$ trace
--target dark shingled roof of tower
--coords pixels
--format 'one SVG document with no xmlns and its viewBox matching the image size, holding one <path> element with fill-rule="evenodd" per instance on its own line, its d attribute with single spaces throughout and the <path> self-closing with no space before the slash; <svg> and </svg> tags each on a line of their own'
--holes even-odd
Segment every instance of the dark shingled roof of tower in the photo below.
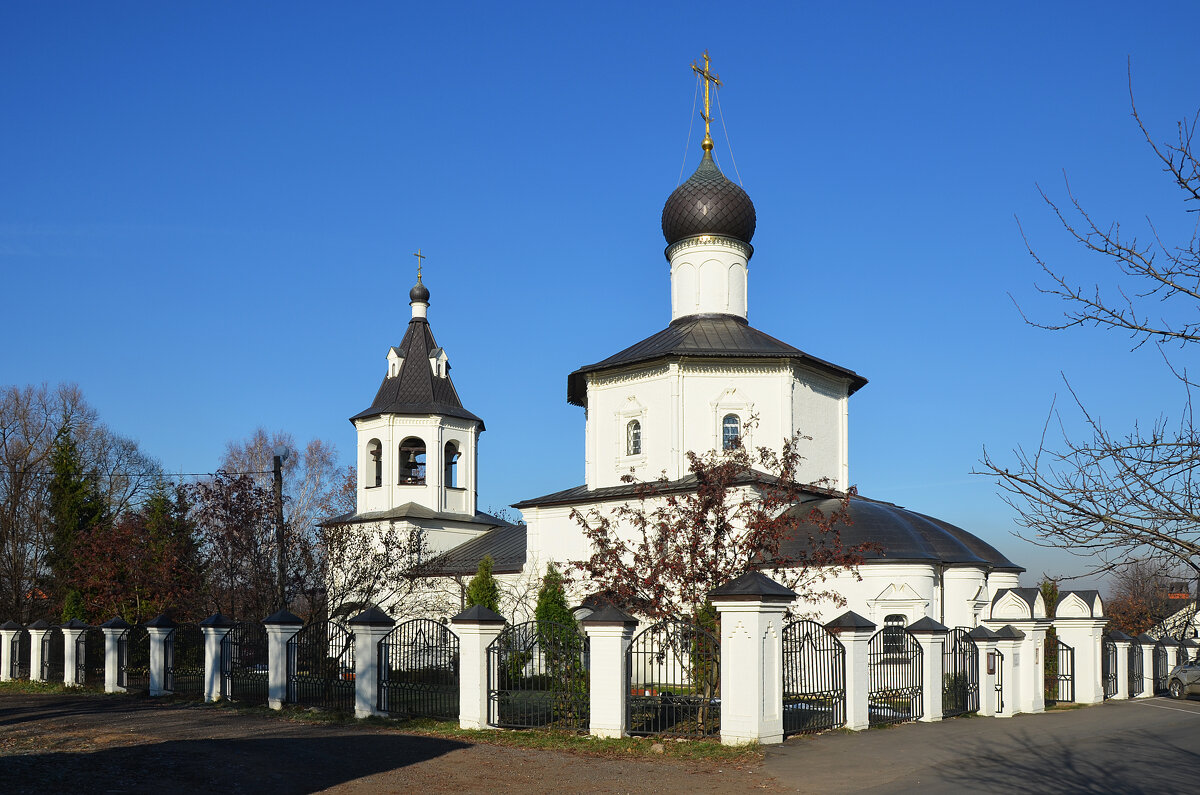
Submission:
<svg viewBox="0 0 1200 795">
<path fill-rule="evenodd" d="M 482 431 L 484 421 L 463 407 L 449 375 L 442 377 L 435 376 L 429 363 L 430 353 L 438 347 L 426 318 L 412 318 L 403 339 L 397 348 L 404 360 L 398 375 L 384 379 L 370 407 L 351 417 L 351 422 L 384 414 L 438 414 L 478 422 Z"/>
<path fill-rule="evenodd" d="M 662 231 L 669 246 L 688 237 L 707 234 L 728 236 L 750 244 L 756 228 L 756 213 L 753 203 L 742 188 L 725 177 L 713 159 L 709 151 L 705 151 L 699 166 L 692 176 L 673 191 L 666 201 L 662 213 Z"/>
<path fill-rule="evenodd" d="M 719 314 L 698 314 L 677 318 L 665 329 L 599 362 L 579 368 L 568 376 L 568 403 L 586 407 L 587 374 L 651 361 L 666 357 L 761 358 L 791 360 L 837 378 L 849 380 L 848 394 L 852 394 L 866 384 L 867 380 L 853 371 L 815 357 L 750 326 L 746 320 L 738 316 Z"/>
</svg>

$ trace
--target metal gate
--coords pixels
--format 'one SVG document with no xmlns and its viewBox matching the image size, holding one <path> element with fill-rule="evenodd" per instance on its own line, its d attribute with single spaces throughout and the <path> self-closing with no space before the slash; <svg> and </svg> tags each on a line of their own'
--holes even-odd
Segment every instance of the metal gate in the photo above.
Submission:
<svg viewBox="0 0 1200 795">
<path fill-rule="evenodd" d="M 979 711 L 980 705 L 979 676 L 979 654 L 977 645 L 965 629 L 955 629 L 948 632 L 943 653 L 943 717 L 952 717 Z"/>
<path fill-rule="evenodd" d="M 265 627 L 257 623 L 238 623 L 222 638 L 221 653 L 221 691 L 224 698 L 247 704 L 264 704 L 268 703 L 269 681 L 268 639 Z"/>
<path fill-rule="evenodd" d="M 117 684 L 128 692 L 148 692 L 150 685 L 150 639 L 148 630 L 144 626 L 138 625 L 125 630 L 118 639 L 118 671 Z"/>
<path fill-rule="evenodd" d="M 1168 684 L 1168 678 L 1171 667 L 1166 646 L 1161 639 L 1153 647 L 1153 663 L 1154 685 L 1155 694 L 1162 694 L 1167 692 Z"/>
<path fill-rule="evenodd" d="M 429 619 L 414 619 L 400 624 L 379 642 L 379 709 L 393 716 L 412 716 L 453 719 L 459 716 L 459 637 L 445 625 Z"/>
<path fill-rule="evenodd" d="M 355 707 L 355 662 L 353 633 L 335 621 L 324 621 L 305 626 L 287 642 L 288 680 L 288 701 L 303 706 L 353 712 Z"/>
<path fill-rule="evenodd" d="M 1105 637 L 1102 643 L 1102 666 L 1103 698 L 1108 699 L 1114 697 L 1117 692 L 1117 648 L 1115 642 Z"/>
<path fill-rule="evenodd" d="M 993 656 L 992 666 L 989 666 L 995 671 L 995 714 L 1003 714 L 1004 710 L 1003 689 L 1003 669 L 1004 655 L 998 650 L 988 653 Z"/>
<path fill-rule="evenodd" d="M 1141 644 L 1135 641 L 1131 645 L 1128 651 L 1128 681 L 1129 697 L 1133 697 L 1142 694 L 1144 690 L 1144 679 L 1143 650 Z"/>
<path fill-rule="evenodd" d="M 10 642 L 10 678 L 15 679 L 29 679 L 31 664 L 31 637 L 28 630 L 23 629 L 13 635 Z"/>
<path fill-rule="evenodd" d="M 165 689 L 179 696 L 200 698 L 203 694 L 204 670 L 204 639 L 202 630 L 199 626 L 188 624 L 181 624 L 172 629 L 167 637 L 165 645 Z"/>
<path fill-rule="evenodd" d="M 587 639 L 575 625 L 533 621 L 506 627 L 488 647 L 488 721 L 490 725 L 509 728 L 549 728 L 583 731 L 589 729 L 589 645 Z"/>
<path fill-rule="evenodd" d="M 60 628 L 53 628 L 43 632 L 40 640 L 41 646 L 41 680 L 48 682 L 64 683 L 65 659 L 64 636 Z"/>
<path fill-rule="evenodd" d="M 785 625 L 782 636 L 783 670 L 783 727 L 785 736 L 837 728 L 845 724 L 845 649 L 840 640 L 821 625 L 813 621 L 799 620 Z"/>
<path fill-rule="evenodd" d="M 627 702 L 629 733 L 636 735 L 711 736 L 720 733 L 720 644 L 716 636 L 693 622 L 677 619 L 668 619 L 655 624 L 635 636 L 627 653 Z"/>
<path fill-rule="evenodd" d="M 923 714 L 923 656 L 919 641 L 903 627 L 896 625 L 886 625 L 869 641 L 868 668 L 869 677 L 868 712 L 870 725 L 885 725 L 919 719 Z"/>
<path fill-rule="evenodd" d="M 97 628 L 90 628 L 78 635 L 75 641 L 76 684 L 80 686 L 96 686 L 103 687 L 105 678 L 105 636 L 103 631 Z"/>
<path fill-rule="evenodd" d="M 1057 639 L 1055 644 L 1047 644 L 1044 672 L 1045 690 L 1045 700 L 1047 705 L 1075 702 L 1074 675 L 1074 648 Z"/>
</svg>

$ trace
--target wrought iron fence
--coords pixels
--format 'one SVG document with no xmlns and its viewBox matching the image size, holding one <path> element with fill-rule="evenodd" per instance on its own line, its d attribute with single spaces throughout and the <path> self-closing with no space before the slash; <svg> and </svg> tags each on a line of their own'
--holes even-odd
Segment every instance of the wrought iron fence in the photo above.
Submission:
<svg viewBox="0 0 1200 795">
<path fill-rule="evenodd" d="M 337 711 L 353 711 L 355 706 L 355 662 L 353 633 L 335 621 L 316 622 L 304 627 L 289 640 L 287 646 L 288 676 L 288 701 L 302 706 L 316 707 Z"/>
<path fill-rule="evenodd" d="M 785 625 L 782 636 L 783 672 L 783 727 L 785 736 L 826 730 L 842 726 L 845 722 L 845 648 L 838 638 L 815 621 L 799 620 Z"/>
<path fill-rule="evenodd" d="M 718 735 L 720 731 L 720 646 L 717 636 L 692 622 L 678 619 L 668 619 L 652 625 L 634 637 L 627 653 L 627 706 L 629 731 L 636 735 L 706 736 Z"/>
<path fill-rule="evenodd" d="M 1166 645 L 1160 640 L 1154 645 L 1153 652 L 1154 689 L 1156 694 L 1166 693 L 1168 689 L 1168 677 L 1172 667 L 1169 663 L 1169 658 Z"/>
<path fill-rule="evenodd" d="M 204 641 L 203 632 L 199 626 L 188 624 L 181 624 L 172 629 L 165 642 L 165 689 L 179 696 L 200 698 L 203 693 L 204 669 Z"/>
<path fill-rule="evenodd" d="M 81 686 L 93 687 L 98 686 L 103 687 L 105 678 L 105 636 L 103 630 L 96 628 L 90 628 L 78 634 L 75 643 L 76 683 Z"/>
<path fill-rule="evenodd" d="M 967 629 L 952 629 L 947 635 L 943 653 L 943 717 L 952 717 L 975 712 L 980 709 L 979 672 L 979 655 L 978 648 L 974 640 L 968 636 Z"/>
<path fill-rule="evenodd" d="M 1045 702 L 1049 705 L 1074 702 L 1075 698 L 1074 679 L 1074 648 L 1057 639 L 1056 643 L 1047 645 L 1044 666 Z"/>
<path fill-rule="evenodd" d="M 506 627 L 488 647 L 488 679 L 489 725 L 510 728 L 549 728 L 579 731 L 587 731 L 589 718 L 589 645 L 586 636 L 574 625 L 534 621 Z"/>
<path fill-rule="evenodd" d="M 1117 648 L 1115 642 L 1105 637 L 1102 643 L 1102 668 L 1103 696 L 1105 700 L 1111 698 L 1117 694 Z"/>
<path fill-rule="evenodd" d="M 1130 698 L 1144 693 L 1144 677 L 1143 654 L 1142 646 L 1135 640 L 1128 649 L 1128 685 Z"/>
<path fill-rule="evenodd" d="M 40 640 L 41 646 L 41 677 L 43 681 L 63 684 L 65 671 L 65 659 L 64 636 L 60 628 L 53 628 L 43 632 Z"/>
<path fill-rule="evenodd" d="M 10 678 L 15 679 L 30 679 L 31 665 L 31 637 L 28 630 L 22 630 L 13 635 L 10 642 Z"/>
<path fill-rule="evenodd" d="M 868 664 L 869 683 L 868 694 L 868 713 L 870 725 L 884 725 L 909 721 L 923 716 L 923 652 L 916 638 L 903 627 L 885 627 L 873 636 L 869 643 Z"/>
<path fill-rule="evenodd" d="M 459 638 L 446 626 L 430 619 L 414 619 L 400 624 L 379 642 L 379 709 L 393 716 L 413 716 L 452 719 L 459 715 Z"/>
<path fill-rule="evenodd" d="M 124 631 L 118 638 L 118 671 L 117 684 L 129 692 L 148 692 L 150 685 L 150 638 L 148 630 L 144 626 L 138 625 Z"/>
<path fill-rule="evenodd" d="M 248 704 L 267 704 L 269 692 L 269 661 L 268 638 L 265 627 L 258 623 L 238 623 L 227 632 L 222 639 L 221 652 L 221 680 L 222 696 L 236 702 Z"/>
<path fill-rule="evenodd" d="M 993 668 L 995 672 L 994 686 L 995 692 L 995 714 L 1003 714 L 1005 706 L 1003 695 L 1003 669 L 1004 655 L 998 650 L 988 653 L 994 655 Z"/>
</svg>

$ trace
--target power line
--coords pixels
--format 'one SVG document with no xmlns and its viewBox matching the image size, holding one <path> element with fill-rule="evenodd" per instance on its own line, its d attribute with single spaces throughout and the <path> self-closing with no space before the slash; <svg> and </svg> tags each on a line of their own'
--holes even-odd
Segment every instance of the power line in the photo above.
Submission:
<svg viewBox="0 0 1200 795">
<path fill-rule="evenodd" d="M 273 470 L 253 471 L 236 471 L 220 470 L 216 472 L 196 472 L 186 473 L 152 472 L 132 473 L 124 472 L 102 473 L 85 473 L 89 477 L 106 477 L 111 479 L 121 477 L 133 479 L 154 477 L 159 478 L 168 478 L 214 476 L 221 474 L 237 476 L 248 475 L 268 475 L 273 474 Z M 57 473 L 50 471 L 42 471 L 24 470 L 14 474 L 25 476 L 53 476 Z"/>
</svg>

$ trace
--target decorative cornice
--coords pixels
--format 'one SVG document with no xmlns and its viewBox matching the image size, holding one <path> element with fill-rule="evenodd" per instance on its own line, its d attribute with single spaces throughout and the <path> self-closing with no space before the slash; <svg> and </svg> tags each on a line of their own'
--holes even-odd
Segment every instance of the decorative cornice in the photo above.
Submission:
<svg viewBox="0 0 1200 795">
<path fill-rule="evenodd" d="M 752 245 L 730 237 L 709 234 L 688 237 L 666 247 L 664 254 L 669 263 L 679 252 L 694 248 L 709 247 L 715 244 L 730 248 L 738 252 L 748 261 L 753 255 L 754 250 Z"/>
</svg>

